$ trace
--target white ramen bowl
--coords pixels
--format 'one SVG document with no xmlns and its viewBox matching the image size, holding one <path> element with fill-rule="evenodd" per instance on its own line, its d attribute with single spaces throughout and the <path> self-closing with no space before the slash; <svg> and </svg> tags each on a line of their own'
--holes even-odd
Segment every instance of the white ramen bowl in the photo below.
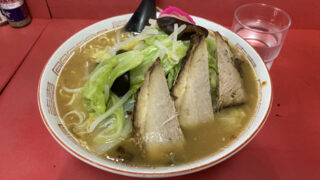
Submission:
<svg viewBox="0 0 320 180">
<path fill-rule="evenodd" d="M 112 162 L 97 156 L 89 152 L 82 147 L 73 139 L 62 125 L 57 112 L 55 94 L 55 89 L 59 75 L 64 66 L 72 56 L 75 49 L 99 35 L 117 27 L 124 25 L 132 15 L 127 14 L 107 19 L 94 24 L 82 30 L 74 35 L 62 44 L 53 54 L 45 66 L 39 81 L 38 92 L 38 106 L 44 123 L 51 134 L 58 143 L 70 153 L 77 158 L 93 166 L 103 170 L 119 174 L 138 177 L 166 177 L 186 174 L 202 170 L 215 165 L 232 156 L 247 144 L 256 135 L 263 125 L 267 118 L 271 107 L 272 99 L 272 87 L 270 77 L 267 69 L 261 58 L 258 54 L 247 42 L 231 31 L 222 26 L 202 18 L 192 16 L 197 24 L 211 30 L 220 32 L 225 37 L 233 44 L 244 52 L 253 67 L 260 84 L 258 107 L 255 115 L 240 136 L 227 147 L 219 152 L 197 161 L 173 167 L 158 167 L 152 168 L 134 167 L 126 166 Z"/>
</svg>

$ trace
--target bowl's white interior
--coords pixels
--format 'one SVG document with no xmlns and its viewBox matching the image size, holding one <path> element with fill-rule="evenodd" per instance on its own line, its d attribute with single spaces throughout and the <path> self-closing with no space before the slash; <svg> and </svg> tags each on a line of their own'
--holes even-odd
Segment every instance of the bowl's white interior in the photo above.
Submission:
<svg viewBox="0 0 320 180">
<path fill-rule="evenodd" d="M 261 83 L 265 80 L 266 84 L 261 89 L 261 95 L 258 109 L 256 115 L 241 136 L 237 139 L 228 147 L 222 151 L 204 159 L 191 163 L 175 167 L 160 167 L 152 169 L 146 168 L 129 167 L 120 165 L 103 159 L 89 153 L 75 142 L 59 125 L 60 122 L 55 109 L 55 104 L 54 91 L 60 70 L 72 54 L 73 48 L 93 38 L 101 33 L 123 24 L 130 18 L 130 14 L 115 17 L 101 21 L 86 28 L 75 34 L 61 45 L 52 56 L 45 67 L 39 83 L 38 96 L 39 109 L 45 124 L 50 132 L 57 141 L 60 144 L 73 155 L 83 161 L 101 169 L 121 174 L 136 176 L 171 176 L 180 174 L 184 174 L 200 170 L 211 166 L 218 163 L 231 156 L 243 147 L 249 142 L 262 126 L 268 114 L 272 98 L 272 91 L 270 78 L 266 67 L 261 59 L 254 49 L 241 38 L 229 30 L 217 24 L 201 18 L 192 16 L 196 23 L 211 30 L 218 31 L 224 36 L 233 44 L 242 48 L 249 57 L 252 63 L 257 76 Z"/>
</svg>

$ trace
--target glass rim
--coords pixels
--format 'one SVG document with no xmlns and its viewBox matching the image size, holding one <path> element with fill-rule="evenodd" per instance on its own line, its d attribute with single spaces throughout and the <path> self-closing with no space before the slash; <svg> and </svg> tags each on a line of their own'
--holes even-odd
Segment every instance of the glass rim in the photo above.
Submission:
<svg viewBox="0 0 320 180">
<path fill-rule="evenodd" d="M 288 30 L 291 25 L 291 18 L 287 12 L 275 6 L 266 4 L 264 3 L 248 3 L 240 6 L 235 10 L 234 15 L 235 20 L 244 27 L 251 30 L 256 32 L 269 34 L 273 33 L 277 33 L 282 32 Z M 248 26 L 241 21 L 237 15 L 239 10 L 243 8 L 248 6 L 252 6 L 253 5 L 259 5 L 259 6 L 271 8 L 283 14 L 287 17 L 288 21 L 288 24 L 284 27 L 279 30 L 273 30 L 270 32 L 268 32 L 251 28 L 252 27 Z"/>
</svg>

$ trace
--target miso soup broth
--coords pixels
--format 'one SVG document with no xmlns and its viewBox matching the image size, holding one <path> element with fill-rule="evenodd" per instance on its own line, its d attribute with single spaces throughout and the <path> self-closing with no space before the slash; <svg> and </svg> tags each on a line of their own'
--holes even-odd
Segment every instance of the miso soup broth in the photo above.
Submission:
<svg viewBox="0 0 320 180">
<path fill-rule="evenodd" d="M 134 134 L 134 129 L 130 136 L 105 153 L 99 156 L 105 159 L 119 163 L 123 163 L 130 166 L 141 166 L 146 167 L 179 165 L 195 161 L 206 157 L 222 150 L 238 138 L 254 116 L 256 112 L 259 96 L 259 84 L 251 64 L 242 55 L 241 74 L 247 97 L 246 103 L 239 105 L 228 107 L 214 113 L 214 121 L 209 123 L 203 124 L 194 128 L 186 129 L 182 129 L 186 143 L 182 151 L 172 152 L 168 153 L 164 159 L 156 162 L 148 159 L 145 154 L 137 142 L 137 138 Z M 85 84 L 90 74 L 99 63 L 99 52 L 104 52 L 119 42 L 131 36 L 129 33 L 124 33 L 121 29 L 110 31 L 101 35 L 88 42 L 81 47 L 76 48 L 74 54 L 66 64 L 60 74 L 56 88 L 56 98 L 58 113 L 61 120 L 66 128 L 72 135 L 79 144 L 92 153 L 96 154 L 91 147 L 93 146 L 92 135 L 79 132 L 75 127 L 78 122 L 88 119 L 88 124 L 93 120 L 83 102 L 83 98 L 81 94 L 81 89 Z M 234 47 L 233 51 L 237 51 Z"/>
</svg>

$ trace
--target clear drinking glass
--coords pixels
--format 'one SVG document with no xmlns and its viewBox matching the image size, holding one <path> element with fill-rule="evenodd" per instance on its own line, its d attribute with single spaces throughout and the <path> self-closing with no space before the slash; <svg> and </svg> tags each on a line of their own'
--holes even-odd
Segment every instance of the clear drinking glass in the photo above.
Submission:
<svg viewBox="0 0 320 180">
<path fill-rule="evenodd" d="M 270 5 L 259 3 L 254 3 L 250 4 L 246 4 L 239 7 L 235 10 L 232 26 L 232 30 L 248 42 L 259 54 L 264 61 L 268 68 L 270 69 L 274 59 L 278 56 L 281 49 L 287 32 L 291 24 L 291 20 L 289 15 L 284 11 L 276 7 Z"/>
</svg>

